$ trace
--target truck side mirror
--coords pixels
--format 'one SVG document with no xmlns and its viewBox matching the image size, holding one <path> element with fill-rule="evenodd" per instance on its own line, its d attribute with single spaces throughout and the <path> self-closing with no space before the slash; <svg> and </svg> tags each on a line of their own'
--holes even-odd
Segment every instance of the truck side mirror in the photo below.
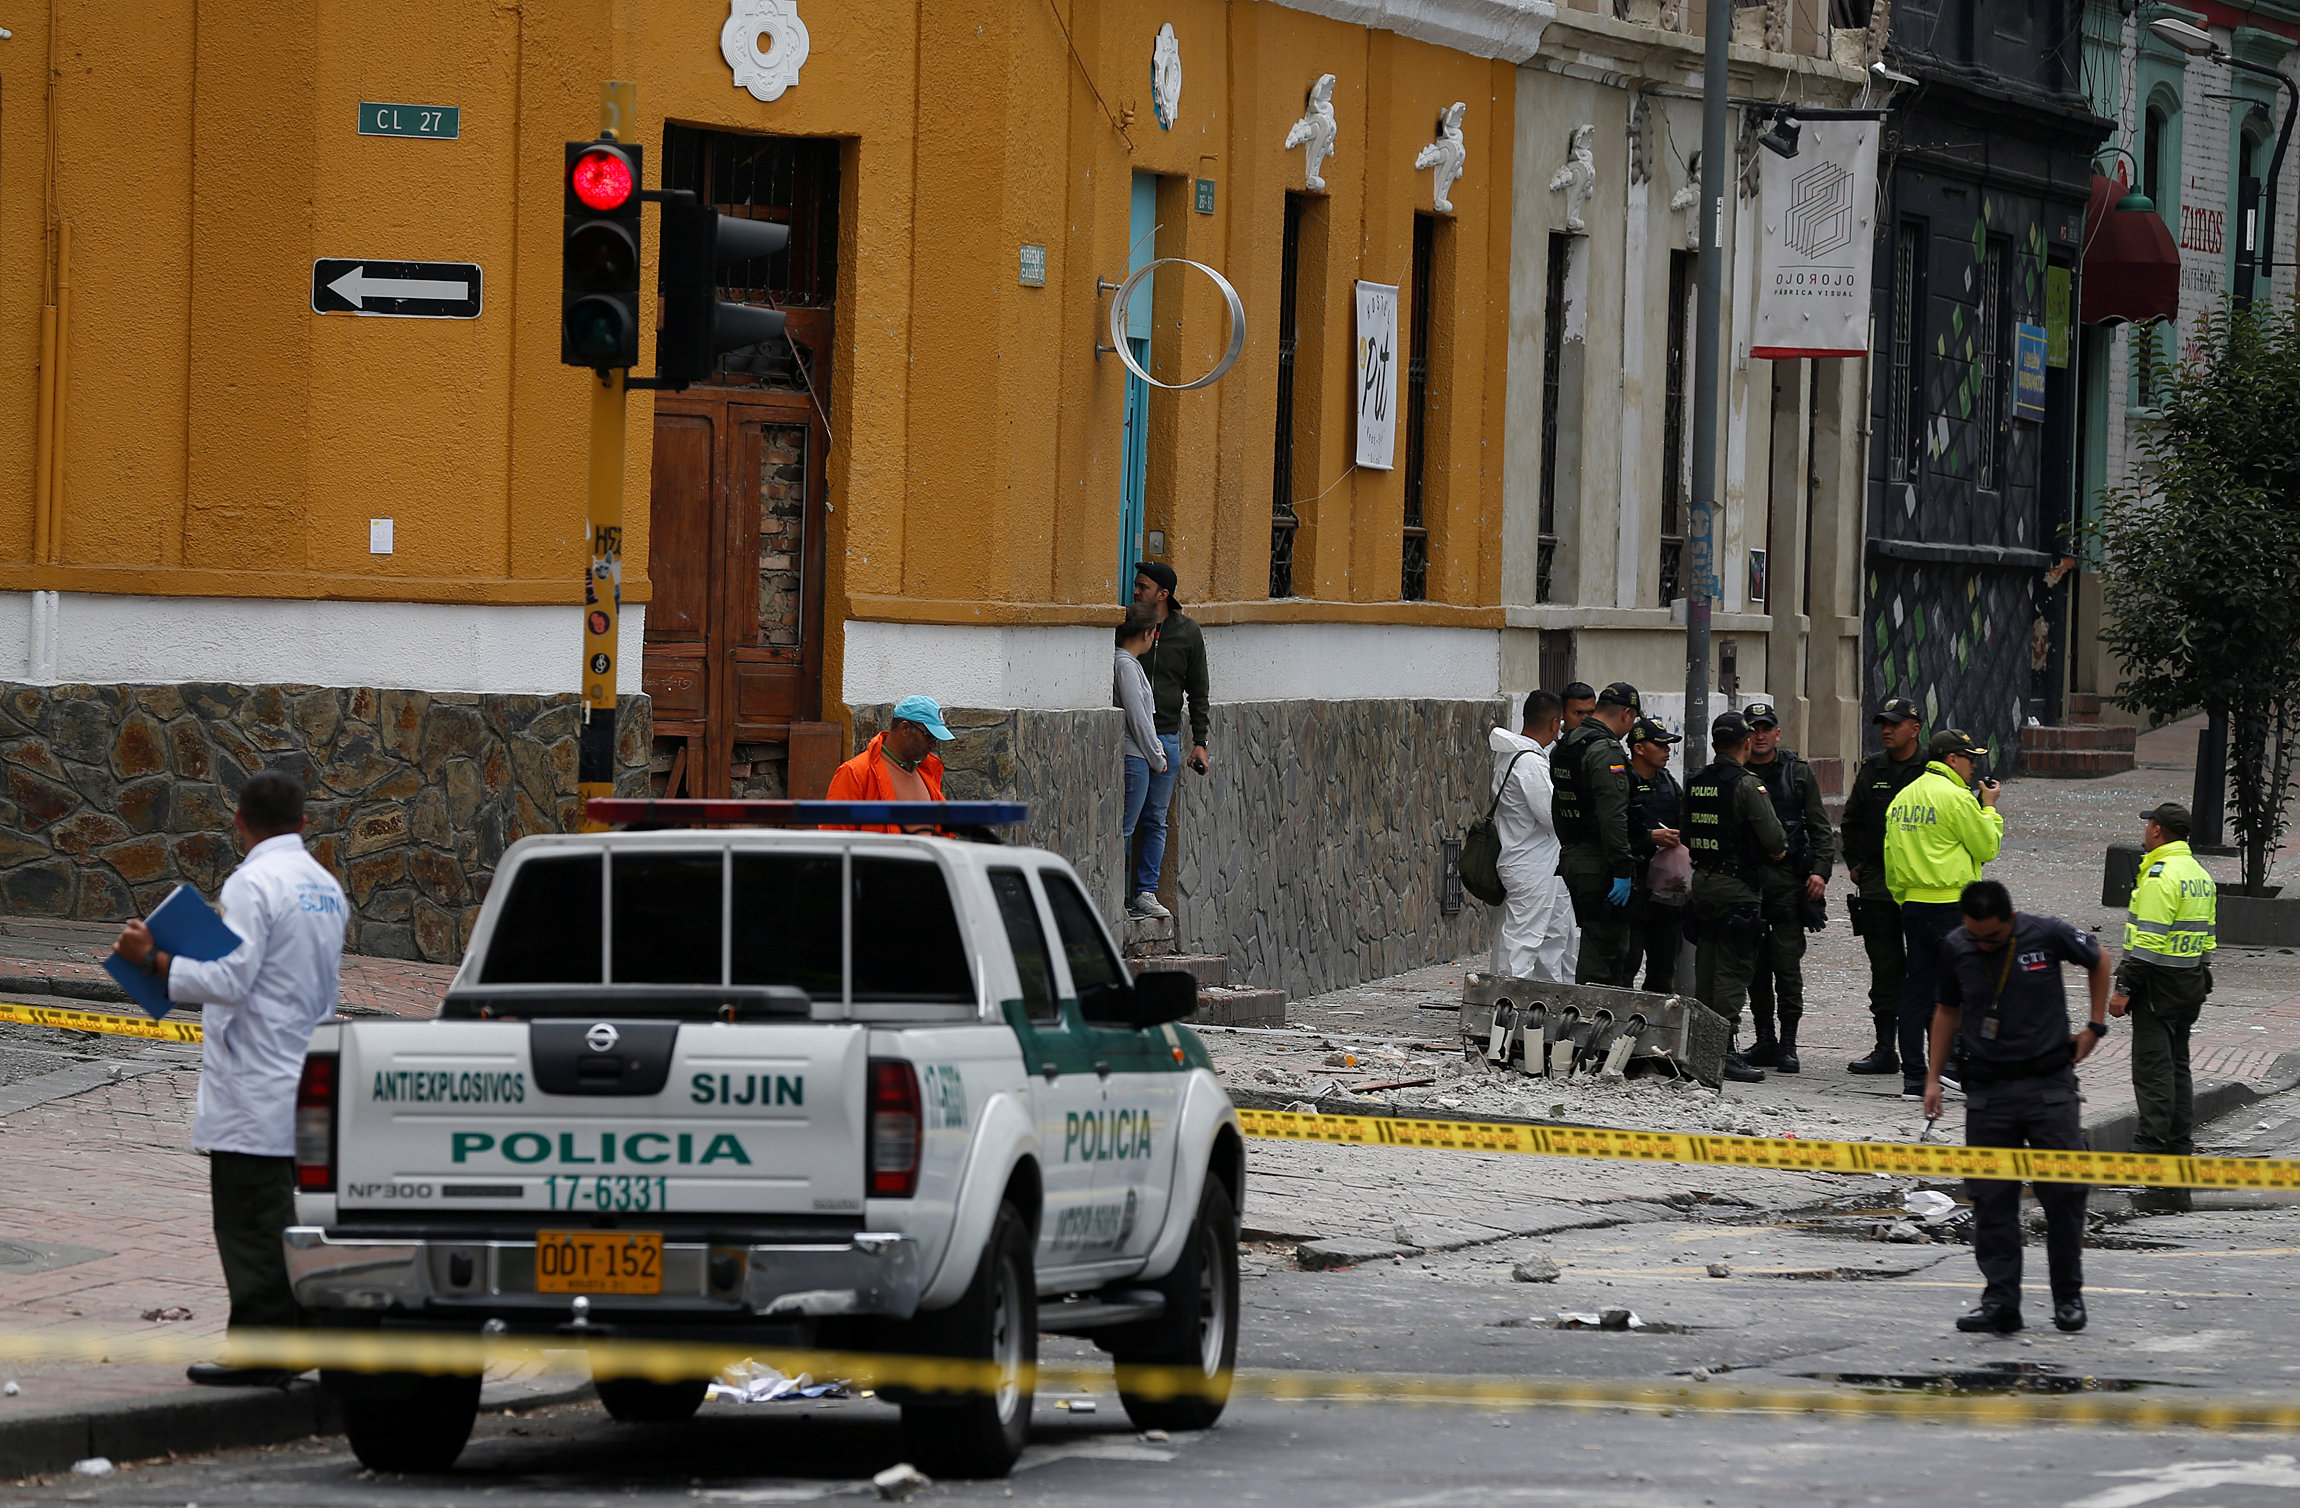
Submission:
<svg viewBox="0 0 2300 1508">
<path fill-rule="evenodd" d="M 1173 1022 L 1185 1021 L 1195 1014 L 1199 983 L 1194 975 L 1184 970 L 1154 969 L 1137 976 L 1134 985 L 1133 1026 L 1145 1029 Z"/>
</svg>

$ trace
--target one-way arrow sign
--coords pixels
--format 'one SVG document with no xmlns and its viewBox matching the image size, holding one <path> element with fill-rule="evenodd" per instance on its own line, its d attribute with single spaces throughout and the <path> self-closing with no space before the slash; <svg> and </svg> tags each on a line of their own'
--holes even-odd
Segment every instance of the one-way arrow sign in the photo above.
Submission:
<svg viewBox="0 0 2300 1508">
<path fill-rule="evenodd" d="M 417 262 L 362 259 L 317 259 L 314 264 L 312 302 L 314 312 L 413 318 L 470 319 L 481 314 L 482 274 L 479 265 L 456 262 Z"/>
</svg>

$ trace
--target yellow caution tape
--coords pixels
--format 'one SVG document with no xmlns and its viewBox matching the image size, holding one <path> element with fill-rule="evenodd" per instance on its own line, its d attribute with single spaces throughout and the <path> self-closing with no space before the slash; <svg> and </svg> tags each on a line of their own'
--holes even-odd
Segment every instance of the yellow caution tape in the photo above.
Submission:
<svg viewBox="0 0 2300 1508">
<path fill-rule="evenodd" d="M 0 1002 L 0 1021 L 152 1039 L 188 1042 L 202 1042 L 202 1028 L 196 1022 L 155 1020 L 144 1017 L 97 1011 L 37 1006 Z"/>
<path fill-rule="evenodd" d="M 1961 1145 L 1829 1141 L 1379 1116 L 1320 1114 L 1240 1108 L 1237 1112 L 1245 1134 L 1255 1138 L 1340 1144 L 1726 1166 L 1792 1171 L 2220 1189 L 2300 1190 L 2300 1161 L 1974 1147 Z M 163 1040 L 200 1042 L 200 1025 L 102 1012 L 0 1003 L 0 1021 Z"/>
<path fill-rule="evenodd" d="M 1237 1112 L 1246 1135 L 1266 1139 L 1634 1161 L 1684 1163 L 1794 1171 L 2218 1189 L 2300 1189 L 2300 1161 L 1980 1147 L 1949 1144 L 1846 1142 L 1375 1116 L 1335 1115 L 1240 1108 Z"/>
<path fill-rule="evenodd" d="M 2082 1390 L 2066 1394 L 1993 1394 L 1860 1387 L 1749 1387 L 1675 1379 L 1570 1380 L 1495 1376 L 1256 1370 L 1207 1374 L 1197 1367 L 1035 1365 L 1018 1378 L 985 1360 L 777 1349 L 722 1343 L 499 1336 L 325 1329 L 233 1332 L 230 1336 L 0 1333 L 0 1360 L 53 1362 L 175 1364 L 217 1356 L 234 1365 L 367 1372 L 483 1373 L 494 1366 L 535 1363 L 606 1377 L 640 1377 L 663 1381 L 710 1377 L 745 1359 L 879 1391 L 983 1392 L 1017 1379 L 1043 1392 L 1120 1391 L 1149 1398 L 1246 1396 L 1284 1402 L 1409 1404 L 1490 1408 L 1593 1407 L 1713 1413 L 1795 1413 L 1950 1420 L 1974 1424 L 2109 1424 L 2117 1427 L 2300 1430 L 2300 1403 Z"/>
</svg>

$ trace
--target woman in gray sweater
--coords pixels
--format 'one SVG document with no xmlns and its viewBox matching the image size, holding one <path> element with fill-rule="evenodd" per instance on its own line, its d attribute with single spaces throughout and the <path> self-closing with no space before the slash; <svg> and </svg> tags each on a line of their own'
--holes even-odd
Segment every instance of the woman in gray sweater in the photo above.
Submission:
<svg viewBox="0 0 2300 1508">
<path fill-rule="evenodd" d="M 1130 605 L 1115 632 L 1114 673 L 1114 703 L 1123 710 L 1126 721 L 1126 753 L 1124 767 L 1125 810 L 1123 828 L 1126 849 L 1120 860 L 1124 868 L 1141 817 L 1153 773 L 1163 773 L 1167 766 L 1167 752 L 1156 731 L 1152 690 L 1140 658 L 1153 644 L 1157 625 L 1156 611 L 1147 604 Z M 1157 908 L 1156 915 L 1167 915 L 1163 907 Z"/>
</svg>

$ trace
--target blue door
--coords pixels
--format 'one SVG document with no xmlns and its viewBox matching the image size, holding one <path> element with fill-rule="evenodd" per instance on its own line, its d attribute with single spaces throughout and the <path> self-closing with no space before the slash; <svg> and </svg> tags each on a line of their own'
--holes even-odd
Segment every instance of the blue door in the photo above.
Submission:
<svg viewBox="0 0 2300 1508">
<path fill-rule="evenodd" d="M 1132 598 L 1135 569 L 1141 559 L 1144 541 L 1150 386 L 1129 371 L 1126 380 L 1121 481 L 1121 541 L 1120 601 Z M 1132 175 L 1128 275 L 1155 259 L 1156 203 L 1157 178 L 1155 174 L 1138 172 Z M 1145 280 L 1133 293 L 1127 315 L 1127 342 L 1136 361 L 1145 368 L 1149 366 L 1153 311 L 1153 280 Z"/>
</svg>

